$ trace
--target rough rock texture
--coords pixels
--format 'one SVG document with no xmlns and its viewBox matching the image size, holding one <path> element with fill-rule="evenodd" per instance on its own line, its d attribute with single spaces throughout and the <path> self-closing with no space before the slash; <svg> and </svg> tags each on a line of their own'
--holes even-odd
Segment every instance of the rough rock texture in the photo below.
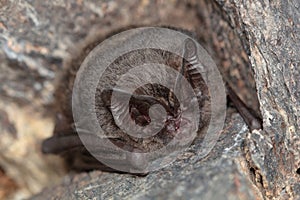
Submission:
<svg viewBox="0 0 300 200">
<path fill-rule="evenodd" d="M 202 39 L 202 44 L 212 56 L 226 79 L 230 81 L 249 105 L 256 110 L 260 109 L 264 124 L 264 130 L 249 133 L 240 118 L 235 115 L 229 119 L 225 129 L 216 146 L 206 159 L 195 162 L 193 160 L 199 146 L 197 142 L 177 159 L 175 163 L 160 171 L 152 173 L 145 177 L 97 172 L 79 174 L 66 177 L 63 182 L 52 188 L 48 188 L 33 198 L 40 199 L 54 197 L 66 199 L 110 197 L 116 193 L 116 198 L 177 198 L 181 197 L 199 199 L 300 199 L 299 114 L 299 93 L 300 11 L 300 4 L 298 0 L 280 1 L 257 0 L 253 1 L 231 0 L 192 0 L 183 2 L 178 0 L 155 1 L 141 0 L 123 1 L 119 0 L 103 1 L 62 0 L 46 1 L 5 0 L 0 3 L 0 133 L 0 166 L 18 185 L 23 192 L 18 196 L 23 198 L 39 191 L 51 182 L 59 181 L 58 177 L 63 173 L 62 166 L 57 160 L 43 156 L 38 150 L 41 139 L 50 135 L 53 122 L 48 118 L 54 116 L 49 107 L 53 101 L 56 80 L 63 68 L 63 63 L 74 56 L 82 44 L 88 43 L 91 38 L 98 34 L 102 35 L 118 28 L 130 25 L 155 25 L 160 24 L 173 25 L 194 30 Z M 256 97 L 255 84 L 257 89 L 258 101 Z"/>
<path fill-rule="evenodd" d="M 300 46 L 300 14 L 299 10 L 300 4 L 298 0 L 292 0 L 287 2 L 281 1 L 266 1 L 262 0 L 252 1 L 242 1 L 234 0 L 229 2 L 217 1 L 224 11 L 228 14 L 230 24 L 248 40 L 244 41 L 245 45 L 249 51 L 249 55 L 255 74 L 256 83 L 261 113 L 263 117 L 264 126 L 264 130 L 250 134 L 247 138 L 247 145 L 248 151 L 247 159 L 256 176 L 255 180 L 255 184 L 259 186 L 266 198 L 270 198 L 275 197 L 280 199 L 293 198 L 298 199 L 300 194 L 299 186 L 299 175 L 300 159 L 299 154 L 300 150 L 299 145 L 299 101 L 299 70 L 300 58 L 299 54 Z"/>
<path fill-rule="evenodd" d="M 169 166 L 158 171 L 151 173 L 144 177 L 135 176 L 135 175 L 98 172 L 84 173 L 73 176 L 66 177 L 61 185 L 54 188 L 45 189 L 42 193 L 32 198 L 33 199 L 107 199 L 111 198 L 116 199 L 179 199 L 183 197 L 186 199 L 263 199 L 262 195 L 256 186 L 252 182 L 250 178 L 250 172 L 243 151 L 245 139 L 248 129 L 239 115 L 235 114 L 227 124 L 218 142 L 215 147 L 207 158 L 201 161 L 197 160 L 197 153 L 201 147 L 201 142 L 198 141 L 178 157 L 176 161 Z"/>
</svg>

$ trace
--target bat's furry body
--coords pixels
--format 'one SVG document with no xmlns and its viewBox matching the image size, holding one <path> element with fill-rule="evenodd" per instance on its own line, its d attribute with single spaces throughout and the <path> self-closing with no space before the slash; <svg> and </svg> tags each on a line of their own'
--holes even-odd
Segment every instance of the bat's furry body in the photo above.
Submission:
<svg viewBox="0 0 300 200">
<path fill-rule="evenodd" d="M 180 119 L 180 109 L 174 96 L 171 91 L 159 85 L 148 84 L 136 89 L 134 95 L 129 104 L 131 118 L 137 124 L 141 126 L 147 125 L 148 121 L 148 109 L 151 104 L 151 97 L 166 108 L 168 116 L 171 120 L 165 122 L 165 127 L 159 133 L 152 137 L 143 139 L 133 137 L 123 132 L 116 124 L 112 115 L 111 110 L 115 108 L 118 110 L 118 105 L 111 105 L 110 100 L 111 93 L 110 89 L 114 88 L 116 82 L 120 76 L 132 68 L 147 63 L 165 64 L 183 74 L 186 79 L 190 81 L 192 88 L 201 92 L 197 97 L 200 113 L 200 118 L 198 126 L 198 134 L 201 135 L 201 130 L 204 130 L 210 119 L 210 96 L 207 86 L 199 73 L 195 75 L 190 63 L 179 55 L 175 55 L 169 52 L 156 49 L 145 49 L 130 52 L 120 57 L 110 65 L 100 79 L 95 96 L 97 117 L 102 128 L 114 144 L 128 151 L 135 152 L 150 152 L 160 148 L 168 143 L 174 135 L 182 119 Z M 91 50 L 105 39 L 109 35 L 96 38 L 78 51 L 78 55 L 74 55 L 73 59 L 66 64 L 66 69 L 59 81 L 55 94 L 56 104 L 56 123 L 53 137 L 44 141 L 43 146 L 43 152 L 50 153 L 61 154 L 66 158 L 68 166 L 73 169 L 82 170 L 99 169 L 110 170 L 92 157 L 82 144 L 76 132 L 72 112 L 72 91 L 76 74 L 82 62 Z M 127 164 L 137 167 L 144 164 L 144 159 L 132 156 L 123 161 Z M 111 157 L 114 163 L 114 152 L 105 152 L 106 156 Z M 193 34 L 185 30 L 175 29 L 195 38 Z M 168 77 L 168 74 L 158 74 L 156 78 L 161 79 Z M 138 76 L 133 80 L 138 82 Z M 104 145 L 103 150 L 108 147 Z M 142 101 L 145 96 L 146 100 Z M 75 122 L 80 124 L 82 122 Z M 149 68 L 149 71 L 153 70 Z"/>
</svg>

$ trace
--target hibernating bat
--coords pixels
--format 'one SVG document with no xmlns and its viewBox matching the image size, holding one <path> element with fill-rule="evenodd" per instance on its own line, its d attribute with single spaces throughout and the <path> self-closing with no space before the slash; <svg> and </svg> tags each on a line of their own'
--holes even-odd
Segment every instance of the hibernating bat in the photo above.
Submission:
<svg viewBox="0 0 300 200">
<path fill-rule="evenodd" d="M 145 49 L 135 50 L 121 56 L 114 61 L 105 72 L 103 76 L 104 83 L 100 84 L 96 92 L 96 104 L 97 117 L 101 127 L 106 132 L 107 136 L 113 144 L 127 151 L 132 152 L 131 156 L 122 159 L 116 155 L 117 153 L 110 148 L 109 144 L 100 141 L 101 146 L 97 145 L 97 141 L 102 140 L 88 133 L 84 136 L 90 145 L 95 145 L 95 151 L 100 155 L 109 159 L 111 163 L 117 163 L 131 168 L 141 169 L 148 165 L 146 160 L 133 152 L 151 152 L 164 146 L 170 142 L 181 126 L 185 123 L 189 123 L 189 120 L 183 119 L 181 114 L 184 108 L 180 104 L 174 93 L 177 87 L 180 87 L 180 76 L 177 77 L 173 88 L 167 88 L 159 84 L 147 84 L 137 88 L 132 95 L 127 91 L 119 89 L 114 87 L 115 77 L 122 74 L 131 67 L 141 65 L 147 63 L 154 63 L 167 65 L 176 70 L 184 77 L 188 80 L 190 84 L 195 91 L 200 112 L 199 114 L 198 135 L 201 136 L 202 132 L 206 127 L 210 119 L 210 110 L 211 106 L 210 95 L 208 88 L 200 73 L 194 67 L 193 63 L 197 62 L 197 49 L 193 40 L 186 39 L 182 51 L 184 56 L 180 56 L 167 51 L 156 49 Z M 77 133 L 79 127 L 74 125 L 74 121 L 72 113 L 72 91 L 76 74 L 83 60 L 91 50 L 108 36 L 98 39 L 85 46 L 79 54 L 68 64 L 65 72 L 61 78 L 55 94 L 57 107 L 56 112 L 56 122 L 53 136 L 45 140 L 42 145 L 42 151 L 45 153 L 60 154 L 65 158 L 68 167 L 75 170 L 89 170 L 98 169 L 108 171 L 115 171 L 97 160 L 90 153 L 84 146 Z M 154 105 L 159 105 L 165 109 L 167 117 L 162 119 L 163 127 L 157 134 L 151 137 L 143 138 L 137 138 L 125 133 L 119 128 L 118 123 L 127 124 L 129 119 L 140 127 L 147 127 L 151 122 L 149 110 Z M 255 129 L 260 128 L 260 122 L 237 96 L 231 88 L 227 85 L 227 92 L 241 114 L 251 129 Z M 129 115 L 123 112 L 125 105 L 121 98 L 130 96 L 129 106 Z M 181 32 L 197 40 L 196 36 L 192 33 L 186 30 L 168 27 Z M 111 101 L 113 91 L 120 98 L 115 102 Z M 111 111 L 119 115 L 114 118 Z M 131 116 L 127 118 L 123 116 Z"/>
</svg>

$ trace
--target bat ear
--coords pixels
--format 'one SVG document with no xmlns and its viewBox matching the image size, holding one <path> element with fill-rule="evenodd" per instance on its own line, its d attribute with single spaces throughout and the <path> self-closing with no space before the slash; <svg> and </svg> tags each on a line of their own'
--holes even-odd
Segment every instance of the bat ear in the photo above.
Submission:
<svg viewBox="0 0 300 200">
<path fill-rule="evenodd" d="M 104 89 L 101 93 L 101 98 L 105 107 L 107 107 L 111 113 L 113 113 L 119 117 L 116 118 L 120 120 L 119 121 L 115 123 L 119 124 L 123 123 L 127 123 L 128 117 L 127 118 L 128 114 L 126 111 L 128 111 L 128 109 L 126 109 L 128 105 L 128 98 L 129 100 L 131 98 L 131 94 L 123 90 L 112 88 L 108 88 L 110 89 Z M 112 96 L 113 92 L 115 95 L 113 96 L 117 99 L 114 101 L 112 101 Z"/>
<path fill-rule="evenodd" d="M 112 105 L 111 98 L 113 93 L 117 94 L 114 96 L 117 98 L 117 102 L 124 103 L 126 103 L 126 99 L 130 99 L 132 96 L 133 98 L 137 95 L 133 95 L 124 90 L 113 88 L 105 88 L 107 89 L 103 89 L 101 93 L 101 98 L 103 102 L 106 107 L 111 107 Z"/>
<path fill-rule="evenodd" d="M 190 71 L 191 65 L 197 64 L 196 63 L 198 60 L 196 54 L 197 56 L 197 48 L 196 44 L 192 39 L 188 38 L 186 39 L 185 40 L 183 46 L 182 59 L 181 66 L 179 70 L 179 73 L 177 77 L 175 82 L 174 91 L 178 91 L 180 89 L 181 83 L 181 79 L 183 75 L 184 77 L 186 73 L 189 77 L 190 76 L 191 70 Z"/>
<path fill-rule="evenodd" d="M 125 91 L 111 88 L 106 89 L 102 90 L 101 94 L 101 98 L 104 105 L 114 116 L 116 115 L 118 116 L 113 119 L 117 120 L 119 120 L 114 122 L 118 125 L 123 124 L 127 124 L 130 119 L 128 116 L 128 109 L 126 109 L 128 105 L 128 100 L 124 100 L 126 99 L 121 97 L 127 97 L 127 99 L 130 98 L 130 94 Z M 115 95 L 113 96 L 117 98 L 116 99 L 115 101 L 112 101 L 112 96 L 113 92 Z"/>
<path fill-rule="evenodd" d="M 127 124 L 129 120 L 134 120 L 136 124 L 144 126 L 150 123 L 149 110 L 150 107 L 155 104 L 159 104 L 168 109 L 168 107 L 162 102 L 151 96 L 145 95 L 139 95 L 131 94 L 126 91 L 113 88 L 115 89 L 104 89 L 101 94 L 102 101 L 107 108 L 116 115 L 115 119 L 119 121 L 115 124 Z M 117 98 L 116 101 L 111 102 L 112 93 L 115 93 L 114 97 Z"/>
<path fill-rule="evenodd" d="M 179 69 L 179 73 L 177 77 L 176 78 L 173 90 L 176 94 L 188 95 L 183 93 L 186 92 L 181 88 L 182 86 L 182 77 L 184 77 L 188 78 L 190 82 L 192 87 L 194 88 L 193 81 L 193 76 L 199 76 L 199 74 L 196 69 L 194 65 L 197 64 L 198 60 L 197 55 L 197 46 L 194 40 L 188 38 L 184 40 L 183 45 L 182 58 L 181 65 Z M 174 98 L 173 94 L 171 94 L 168 100 L 170 102 Z M 178 105 L 173 105 L 173 108 L 175 111 L 177 106 L 178 108 Z"/>
<path fill-rule="evenodd" d="M 197 50 L 197 46 L 194 40 L 193 40 L 189 38 L 185 39 L 184 43 L 183 58 L 184 56 L 186 60 L 190 62 L 192 59 L 196 59 Z M 191 64 L 193 64 L 192 62 Z"/>
</svg>

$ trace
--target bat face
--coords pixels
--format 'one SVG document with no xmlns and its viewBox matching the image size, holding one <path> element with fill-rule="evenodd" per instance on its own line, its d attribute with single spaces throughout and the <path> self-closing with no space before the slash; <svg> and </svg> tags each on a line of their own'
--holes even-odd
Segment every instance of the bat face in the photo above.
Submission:
<svg viewBox="0 0 300 200">
<path fill-rule="evenodd" d="M 164 134 L 170 136 L 175 136 L 182 125 L 186 125 L 190 122 L 181 115 L 185 108 L 178 102 L 178 100 L 172 91 L 165 87 L 161 94 L 168 94 L 168 96 L 164 95 L 154 98 L 150 96 L 143 95 L 136 95 L 132 96 L 129 102 L 129 110 L 131 118 L 137 125 L 145 127 L 151 123 L 150 110 L 151 106 L 155 105 L 159 105 L 166 110 L 166 114 L 165 118 L 157 119 L 163 122 L 163 127 L 161 131 Z M 153 118 L 158 118 L 161 113 L 152 110 Z M 152 89 L 157 85 L 153 84 L 155 85 L 151 85 Z M 138 98 L 141 98 L 139 102 Z"/>
<path fill-rule="evenodd" d="M 184 126 L 188 126 L 192 119 L 187 119 L 181 114 L 188 112 L 187 108 L 190 104 L 192 99 L 188 99 L 180 103 L 173 91 L 178 90 L 185 96 L 185 90 L 181 91 L 181 81 L 179 77 L 184 78 L 192 83 L 193 87 L 198 89 L 202 93 L 193 101 L 198 101 L 199 107 L 201 111 L 201 119 L 199 125 L 199 130 L 208 123 L 204 120 L 209 120 L 209 96 L 208 89 L 201 75 L 193 71 L 191 63 L 179 55 L 157 49 L 148 49 L 141 51 L 134 51 L 124 55 L 109 66 L 110 71 L 114 71 L 114 74 L 109 73 L 105 73 L 101 79 L 108 81 L 99 83 L 98 90 L 101 97 L 96 100 L 96 107 L 98 110 L 98 120 L 101 126 L 106 132 L 108 138 L 121 138 L 125 143 L 138 149 L 143 152 L 147 152 L 161 148 L 170 142 L 176 134 L 178 136 L 183 135 L 180 129 Z M 171 89 L 158 84 L 148 84 L 138 87 L 132 94 L 128 91 L 117 88 L 114 83 L 123 72 L 119 72 L 123 70 L 128 71 L 125 67 L 138 66 L 148 62 L 166 65 L 177 71 L 181 75 L 172 80 Z M 156 135 L 150 138 L 139 139 L 126 134 L 119 130 L 115 129 L 115 125 L 130 125 L 129 121 L 133 121 L 137 128 L 141 127 L 141 132 L 147 133 L 155 132 L 155 125 L 153 130 L 146 129 L 151 122 L 156 123 L 151 119 L 157 119 L 157 124 L 163 123 L 162 128 Z M 167 112 L 165 117 L 160 116 L 159 110 L 155 111 L 150 109 L 153 105 L 158 105 Z M 130 118 L 126 118 L 126 101 L 126 97 L 130 98 L 129 103 L 129 114 Z M 129 80 L 131 85 L 136 81 L 139 86 L 139 77 L 132 75 Z M 116 95 L 116 101 L 112 103 L 111 98 L 113 91 Z M 168 79 L 168 75 L 161 75 L 162 79 Z M 195 52 L 188 53 L 195 56 Z M 110 77 L 115 76 L 115 80 Z M 196 51 L 195 47 L 192 51 Z M 114 113 L 114 118 L 111 114 Z M 151 117 L 151 111 L 153 112 Z M 109 81 L 112 83 L 108 84 Z"/>
<path fill-rule="evenodd" d="M 138 88 L 137 91 L 132 94 L 122 90 L 114 89 L 103 90 L 101 94 L 102 101 L 105 102 L 105 106 L 112 116 L 112 110 L 114 110 L 117 115 L 114 119 L 118 119 L 119 124 L 131 124 L 127 122 L 130 120 L 134 122 L 133 124 L 142 128 L 140 132 L 148 132 L 153 133 L 160 130 L 155 138 L 141 140 L 141 144 L 133 138 L 128 138 L 127 144 L 131 143 L 133 139 L 134 141 L 131 145 L 138 147 L 144 151 L 147 152 L 150 145 L 159 145 L 158 143 L 165 145 L 179 132 L 181 125 L 186 125 L 190 121 L 182 116 L 182 112 L 185 111 L 184 104 L 180 105 L 177 98 L 174 95 L 172 91 L 158 84 L 148 84 L 142 88 Z M 129 119 L 125 117 L 126 113 L 125 104 L 122 103 L 127 101 L 121 98 L 127 96 L 130 98 L 129 103 Z M 118 97 L 117 102 L 113 103 L 111 101 L 112 92 L 116 92 Z M 157 126 L 149 130 L 149 123 L 159 124 L 157 125 L 163 124 L 162 127 Z M 161 108 L 166 111 L 165 116 L 160 112 Z M 103 116 L 99 116 L 99 121 L 103 121 Z M 146 146 L 141 145 L 146 142 L 148 142 Z M 156 94 L 153 96 L 150 94 Z M 156 108 L 155 106 L 161 106 Z"/>
</svg>

